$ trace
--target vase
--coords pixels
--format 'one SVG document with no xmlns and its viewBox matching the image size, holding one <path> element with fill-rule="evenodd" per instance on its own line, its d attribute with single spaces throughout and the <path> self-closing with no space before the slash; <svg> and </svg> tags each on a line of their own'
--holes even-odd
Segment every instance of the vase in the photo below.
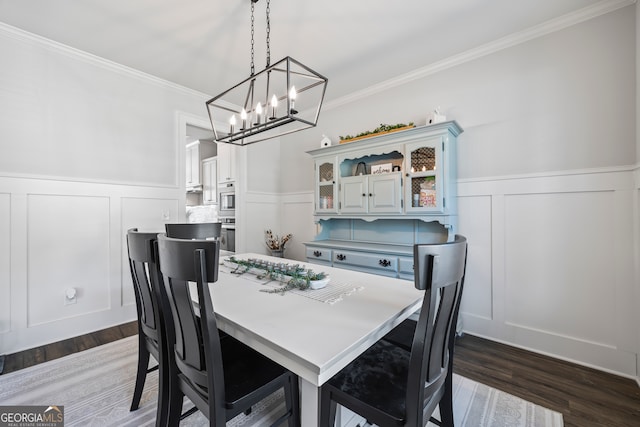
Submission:
<svg viewBox="0 0 640 427">
<path fill-rule="evenodd" d="M 271 253 L 271 256 L 276 257 L 283 258 L 284 249 L 270 249 Z"/>
</svg>

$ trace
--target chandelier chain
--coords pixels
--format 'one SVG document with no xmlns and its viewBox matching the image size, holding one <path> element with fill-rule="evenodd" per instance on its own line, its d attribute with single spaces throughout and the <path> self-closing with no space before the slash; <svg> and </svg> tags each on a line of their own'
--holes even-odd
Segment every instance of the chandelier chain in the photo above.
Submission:
<svg viewBox="0 0 640 427">
<path fill-rule="evenodd" d="M 266 66 L 269 67 L 270 65 L 270 59 L 271 55 L 270 48 L 270 0 L 267 0 L 266 11 L 266 53 L 267 51 Z"/>
<path fill-rule="evenodd" d="M 251 71 L 250 75 L 254 75 L 255 73 L 254 56 L 254 20 L 255 22 L 254 16 L 255 2 L 251 0 L 251 58 L 250 71 Z"/>
</svg>

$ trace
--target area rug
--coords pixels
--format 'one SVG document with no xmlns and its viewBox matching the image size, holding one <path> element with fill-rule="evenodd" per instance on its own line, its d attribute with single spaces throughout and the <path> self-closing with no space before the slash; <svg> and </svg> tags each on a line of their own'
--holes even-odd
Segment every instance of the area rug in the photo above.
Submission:
<svg viewBox="0 0 640 427">
<path fill-rule="evenodd" d="M 157 371 L 148 375 L 139 409 L 133 412 L 129 411 L 135 380 L 137 357 L 137 337 L 133 336 L 22 370 L 0 376 L 0 405 L 64 405 L 65 426 L 129 426 L 133 427 L 154 425 L 157 390 Z M 454 418 L 458 427 L 562 427 L 563 422 L 561 414 L 463 377 L 454 374 Z M 249 416 L 239 415 L 226 425 L 234 427 L 257 427 L 268 426 L 276 418 L 284 404 L 282 394 L 275 393 L 255 407 Z M 181 422 L 181 426 L 191 427 L 209 425 L 202 413 L 197 412 Z M 343 424 L 354 427 L 362 421 L 357 417 L 344 417 Z M 186 400 L 184 410 L 190 405 Z"/>
</svg>

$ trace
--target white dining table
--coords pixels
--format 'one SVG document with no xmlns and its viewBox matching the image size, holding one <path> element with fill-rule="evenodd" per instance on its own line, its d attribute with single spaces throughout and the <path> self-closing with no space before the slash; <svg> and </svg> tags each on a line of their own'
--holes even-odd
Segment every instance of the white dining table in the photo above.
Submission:
<svg viewBox="0 0 640 427">
<path fill-rule="evenodd" d="M 227 266 L 221 265 L 217 282 L 212 284 L 211 291 L 216 318 L 220 329 L 275 361 L 299 376 L 300 382 L 302 426 L 318 426 L 319 387 L 357 357 L 393 328 L 417 310 L 422 302 L 423 292 L 415 289 L 412 282 L 360 272 L 317 265 L 252 253 L 234 255 L 238 259 L 259 259 L 290 264 L 298 264 L 316 272 L 325 272 L 332 279 L 323 290 L 290 291 L 283 294 L 262 292 L 280 285 L 274 282 L 263 284 L 254 273 L 232 274 Z M 229 258 L 222 256 L 221 261 Z"/>
</svg>

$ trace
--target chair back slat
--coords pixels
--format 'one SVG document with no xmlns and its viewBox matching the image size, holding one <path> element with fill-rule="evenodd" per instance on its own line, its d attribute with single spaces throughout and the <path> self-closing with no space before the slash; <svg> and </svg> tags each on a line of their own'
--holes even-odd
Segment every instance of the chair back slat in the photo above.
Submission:
<svg viewBox="0 0 640 427">
<path fill-rule="evenodd" d="M 137 229 L 130 229 L 127 234 L 127 242 L 129 261 L 134 290 L 138 312 L 138 320 L 145 334 L 158 341 L 158 322 L 160 317 L 158 296 L 154 289 L 153 279 L 158 276 L 153 276 L 155 273 L 156 263 L 151 250 L 154 241 L 158 233 L 148 233 L 138 232 Z"/>
<path fill-rule="evenodd" d="M 184 239 L 195 239 L 202 240 L 210 238 L 219 238 L 221 235 L 221 222 L 212 222 L 210 223 L 169 223 L 165 224 L 166 237 Z"/>
<path fill-rule="evenodd" d="M 408 426 L 413 422 L 420 422 L 420 413 L 432 413 L 431 402 L 434 407 L 439 399 L 435 399 L 431 390 L 441 390 L 437 393 L 443 393 L 443 387 L 449 368 L 449 356 L 452 352 L 453 338 L 464 280 L 467 248 L 466 238 L 457 235 L 455 241 L 441 244 L 420 244 L 414 246 L 415 288 L 425 290 L 423 301 L 413 340 L 409 368 L 409 381 L 407 391 L 407 408 Z"/>
</svg>

